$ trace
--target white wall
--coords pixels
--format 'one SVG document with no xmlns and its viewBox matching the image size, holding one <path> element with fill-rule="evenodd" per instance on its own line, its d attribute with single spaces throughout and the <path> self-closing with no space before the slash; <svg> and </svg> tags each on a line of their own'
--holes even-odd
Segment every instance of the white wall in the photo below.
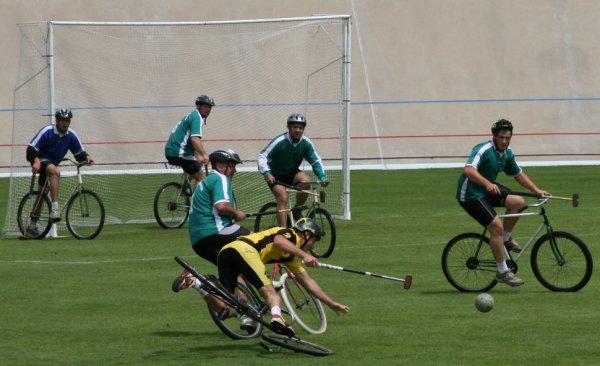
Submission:
<svg viewBox="0 0 600 366">
<path fill-rule="evenodd" d="M 465 0 L 353 0 L 233 0 L 225 2 L 214 0 L 146 0 L 106 0 L 102 1 L 66 0 L 0 0 L 0 36 L 3 47 L 3 65 L 0 72 L 0 166 L 8 165 L 12 118 L 12 94 L 18 69 L 19 37 L 17 23 L 50 20 L 127 21 L 175 21 L 291 17 L 318 14 L 353 14 L 352 75 L 352 155 L 357 163 L 437 163 L 462 162 L 473 144 L 488 137 L 490 123 L 501 117 L 511 119 L 516 127 L 513 147 L 523 160 L 596 160 L 600 151 L 600 129 L 597 117 L 600 113 L 600 70 L 597 61 L 600 51 L 596 38 L 600 31 L 597 15 L 600 11 L 600 2 L 592 0 L 531 1 L 507 0 L 499 1 Z M 357 160 L 364 157 L 375 158 L 367 161 Z M 378 160 L 382 155 L 391 159 Z"/>
</svg>

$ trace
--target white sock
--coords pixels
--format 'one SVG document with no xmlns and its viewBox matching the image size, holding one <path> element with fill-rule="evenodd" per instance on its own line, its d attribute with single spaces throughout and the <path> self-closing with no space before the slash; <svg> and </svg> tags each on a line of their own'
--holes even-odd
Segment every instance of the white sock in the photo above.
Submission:
<svg viewBox="0 0 600 366">
<path fill-rule="evenodd" d="M 499 273 L 505 273 L 509 271 L 509 268 L 507 266 L 506 261 L 501 261 L 503 262 L 497 262 L 497 269 Z"/>
<path fill-rule="evenodd" d="M 281 316 L 281 311 L 280 307 L 276 306 L 275 306 L 271 308 L 271 315 L 273 316 L 277 315 Z"/>
<path fill-rule="evenodd" d="M 511 239 L 511 234 L 513 234 L 509 231 L 503 231 L 503 239 L 505 242 Z"/>
<path fill-rule="evenodd" d="M 57 201 L 53 202 L 52 201 L 51 208 L 54 209 L 59 209 L 59 205 Z"/>
</svg>

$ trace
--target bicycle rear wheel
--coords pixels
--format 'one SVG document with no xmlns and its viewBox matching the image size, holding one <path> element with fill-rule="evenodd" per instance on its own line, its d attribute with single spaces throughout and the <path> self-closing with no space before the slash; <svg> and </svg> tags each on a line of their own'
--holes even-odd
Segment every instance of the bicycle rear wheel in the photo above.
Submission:
<svg viewBox="0 0 600 366">
<path fill-rule="evenodd" d="M 78 239 L 93 239 L 99 234 L 103 227 L 105 219 L 105 209 L 103 203 L 100 198 L 95 192 L 88 190 L 82 190 L 72 195 L 67 203 L 66 212 L 66 225 L 71 234 Z"/>
<path fill-rule="evenodd" d="M 45 194 L 40 197 L 40 191 L 32 191 L 34 192 L 27 193 L 21 200 L 18 207 L 17 216 L 17 221 L 19 229 L 22 234 L 30 239 L 43 239 L 48 233 L 52 225 L 50 218 L 51 203 L 49 198 Z M 27 231 L 31 221 L 36 222 L 36 230 Z M 34 207 L 37 201 L 38 207 Z"/>
<path fill-rule="evenodd" d="M 446 278 L 451 285 L 460 291 L 465 292 L 486 292 L 495 286 L 496 263 L 490 248 L 488 238 L 478 233 L 463 233 L 451 239 L 445 246 L 442 256 L 442 269 Z"/>
<path fill-rule="evenodd" d="M 582 240 L 570 233 L 564 232 L 553 232 L 552 238 L 547 234 L 541 237 L 533 246 L 530 260 L 533 272 L 537 279 L 543 286 L 552 291 L 571 292 L 577 291 L 583 288 L 590 280 L 593 270 L 593 260 L 589 250 Z"/>
<path fill-rule="evenodd" d="M 314 334 L 320 334 L 326 331 L 327 325 L 326 315 L 321 302 L 316 298 L 300 283 L 285 272 L 280 278 L 280 282 L 285 284 L 280 292 L 284 302 L 294 322 L 297 323 L 308 332 Z"/>
<path fill-rule="evenodd" d="M 208 310 L 211 317 L 215 323 L 224 334 L 235 340 L 250 339 L 258 337 L 262 331 L 263 327 L 262 323 L 254 322 L 255 326 L 253 330 L 249 331 L 241 327 L 240 318 L 233 316 L 224 315 L 208 306 Z M 238 284 L 237 290 L 246 298 L 246 302 L 249 307 L 254 309 L 256 313 L 260 313 L 262 303 L 252 291 L 242 284 Z"/>
<path fill-rule="evenodd" d="M 295 337 L 289 337 L 281 334 L 269 333 L 264 333 L 261 335 L 264 340 L 268 342 L 279 346 L 285 348 L 298 352 L 316 356 L 325 356 L 330 355 L 334 353 L 333 351 L 327 348 L 305 340 Z"/>
<path fill-rule="evenodd" d="M 262 214 L 260 213 L 276 211 L 277 209 L 277 204 L 274 202 L 269 202 L 264 205 L 260 208 L 259 213 L 256 218 L 254 228 L 254 232 L 262 231 L 279 225 L 277 219 L 277 214 L 260 215 Z"/>
<path fill-rule="evenodd" d="M 161 186 L 155 195 L 154 204 L 154 215 L 158 224 L 165 229 L 174 229 L 182 227 L 188 219 L 190 203 L 190 198 L 183 188 L 181 184 L 176 182 L 170 182 Z"/>
<path fill-rule="evenodd" d="M 322 229 L 322 237 L 320 241 L 316 242 L 314 246 L 311 250 L 311 252 L 315 257 L 324 258 L 330 257 L 336 245 L 336 229 L 334 221 L 329 212 L 322 208 L 318 207 L 316 209 L 308 214 L 308 217 L 316 222 L 318 226 Z"/>
</svg>

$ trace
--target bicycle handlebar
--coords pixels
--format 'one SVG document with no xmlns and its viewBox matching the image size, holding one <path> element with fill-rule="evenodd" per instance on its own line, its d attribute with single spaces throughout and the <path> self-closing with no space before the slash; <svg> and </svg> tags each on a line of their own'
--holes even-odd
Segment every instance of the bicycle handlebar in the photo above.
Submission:
<svg viewBox="0 0 600 366">
<path fill-rule="evenodd" d="M 62 161 L 68 161 L 75 166 L 79 168 L 79 167 L 86 166 L 90 166 L 91 164 L 87 161 L 83 161 L 79 162 L 75 160 L 73 160 L 69 158 L 63 158 Z"/>
</svg>

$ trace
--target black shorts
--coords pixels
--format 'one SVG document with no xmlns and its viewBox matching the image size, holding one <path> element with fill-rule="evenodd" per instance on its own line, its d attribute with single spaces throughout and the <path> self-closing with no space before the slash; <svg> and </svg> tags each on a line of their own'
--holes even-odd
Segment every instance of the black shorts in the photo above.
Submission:
<svg viewBox="0 0 600 366">
<path fill-rule="evenodd" d="M 217 258 L 220 250 L 226 245 L 234 241 L 240 236 L 250 234 L 249 230 L 239 225 L 235 224 L 224 229 L 220 232 L 204 238 L 194 243 L 192 247 L 196 254 L 205 259 L 217 265 Z"/>
<path fill-rule="evenodd" d="M 290 185 L 296 185 L 294 184 L 298 182 L 294 182 L 296 175 L 301 171 L 298 169 L 293 172 L 288 174 L 278 175 L 280 174 L 273 174 L 273 175 L 277 181 Z"/>
<path fill-rule="evenodd" d="M 228 247 L 221 252 L 218 257 L 218 273 L 220 283 L 228 290 L 233 293 L 237 285 L 237 277 L 241 274 L 247 282 L 251 284 L 254 288 L 259 289 L 264 286 L 260 277 L 252 267 L 242 256 L 239 251 L 232 247 Z M 257 250 L 253 246 L 251 250 Z"/>
<path fill-rule="evenodd" d="M 182 168 L 184 172 L 190 175 L 194 175 L 201 170 L 201 164 L 196 160 L 186 159 L 179 157 L 173 157 L 165 156 L 169 164 L 178 166 Z"/>
<path fill-rule="evenodd" d="M 501 195 L 489 195 L 474 201 L 462 202 L 459 201 L 459 203 L 467 213 L 483 226 L 486 227 L 490 224 L 497 215 L 497 214 L 493 207 L 503 207 L 506 199 L 506 194 Z"/>
<path fill-rule="evenodd" d="M 43 186 L 45 183 L 47 179 L 46 171 L 48 166 L 50 165 L 54 165 L 55 164 L 46 159 L 41 159 L 41 163 L 38 181 L 39 186 Z"/>
</svg>

